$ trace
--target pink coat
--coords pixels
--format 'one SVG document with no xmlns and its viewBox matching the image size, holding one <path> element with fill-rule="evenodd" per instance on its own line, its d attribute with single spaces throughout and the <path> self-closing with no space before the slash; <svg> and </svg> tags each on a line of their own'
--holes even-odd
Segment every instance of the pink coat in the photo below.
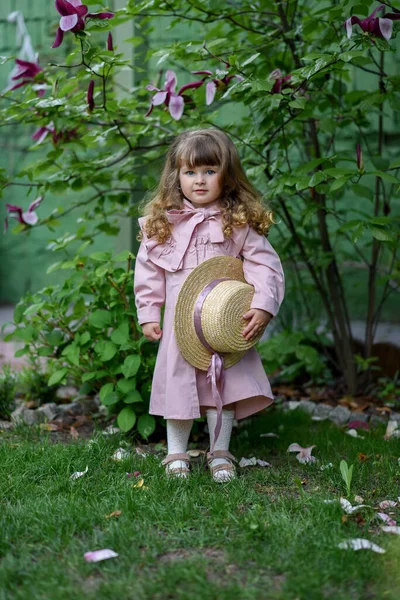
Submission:
<svg viewBox="0 0 400 600">
<path fill-rule="evenodd" d="M 162 332 L 153 379 L 149 414 L 162 416 L 167 419 L 193 419 L 205 414 L 205 407 L 215 407 L 211 387 L 206 378 L 206 373 L 195 368 L 184 359 L 177 345 L 173 328 L 174 310 L 179 290 L 185 279 L 194 268 L 204 261 L 215 256 L 226 255 L 243 258 L 243 267 L 246 280 L 255 287 L 255 291 L 251 307 L 265 310 L 276 316 L 284 295 L 284 275 L 279 257 L 266 238 L 247 225 L 234 229 L 231 239 L 225 239 L 221 227 L 222 220 L 217 201 L 203 208 L 196 208 L 185 198 L 183 210 L 172 210 L 167 212 L 169 222 L 173 225 L 171 237 L 163 245 L 144 234 L 136 259 L 134 289 L 139 323 L 160 322 L 161 307 L 165 305 Z M 225 370 L 224 385 L 221 396 L 223 405 L 235 403 L 236 418 L 240 419 L 263 409 L 273 402 L 271 388 L 257 351 L 252 347 L 237 364 Z M 141 217 L 138 223 L 142 229 L 146 218 Z"/>
</svg>

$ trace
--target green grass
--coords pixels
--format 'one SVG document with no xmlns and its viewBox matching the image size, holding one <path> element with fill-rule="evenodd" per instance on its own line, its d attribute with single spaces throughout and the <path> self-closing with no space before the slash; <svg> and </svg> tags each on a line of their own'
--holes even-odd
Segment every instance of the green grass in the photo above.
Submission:
<svg viewBox="0 0 400 600">
<path fill-rule="evenodd" d="M 312 422 L 306 414 L 273 411 L 259 416 L 236 434 L 231 448 L 238 458 L 254 455 L 272 462 L 273 468 L 243 468 L 237 480 L 225 485 L 215 485 L 200 464 L 195 466 L 190 481 L 166 480 L 158 457 L 143 459 L 136 455 L 122 462 L 114 462 L 110 457 L 121 442 L 120 438 L 105 439 L 100 435 L 95 436 L 94 443 L 76 442 L 66 445 L 51 443 L 45 434 L 31 429 L 12 434 L 0 434 L 0 599 L 27 600 L 110 599 L 245 600 L 394 599 L 400 596 L 400 540 L 398 536 L 380 533 L 375 509 L 363 509 L 364 524 L 353 516 L 342 522 L 343 512 L 338 503 L 326 505 L 322 500 L 345 495 L 345 484 L 340 475 L 339 464 L 342 459 L 354 465 L 352 493 L 362 495 L 366 503 L 376 507 L 382 499 L 398 499 L 400 440 L 383 441 L 383 428 L 366 435 L 364 440 L 353 439 L 330 423 Z M 344 551 L 337 548 L 339 542 L 354 537 L 366 537 L 387 550 L 383 555 L 367 551 Z M 316 464 L 302 465 L 286 449 L 292 441 L 304 445 L 318 444 L 313 452 L 318 459 Z M 88 564 L 82 559 L 85 551 L 111 547 L 120 557 L 96 564 Z M 146 488 L 134 488 L 126 473 L 141 470 Z M 87 464 L 90 472 L 74 482 L 69 477 L 75 471 L 85 469 Z M 259 438 L 261 432 L 277 431 L 281 438 Z M 119 518 L 105 519 L 106 515 L 116 510 L 123 511 Z M 360 451 L 370 457 L 362 463 L 356 458 Z M 333 462 L 333 468 L 321 471 L 320 466 Z M 300 490 L 297 478 L 303 482 Z"/>
</svg>

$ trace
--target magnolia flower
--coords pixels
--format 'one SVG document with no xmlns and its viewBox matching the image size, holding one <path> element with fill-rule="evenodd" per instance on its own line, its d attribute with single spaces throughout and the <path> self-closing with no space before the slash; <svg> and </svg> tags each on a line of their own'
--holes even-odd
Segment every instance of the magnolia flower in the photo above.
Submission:
<svg viewBox="0 0 400 600">
<path fill-rule="evenodd" d="M 94 80 L 90 80 L 87 93 L 87 100 L 89 112 L 92 112 L 95 106 L 93 95 L 94 87 Z"/>
<path fill-rule="evenodd" d="M 378 511 L 377 516 L 389 526 L 394 526 L 396 525 L 396 521 L 389 516 L 388 514 L 380 512 L 379 513 Z"/>
<path fill-rule="evenodd" d="M 293 87 L 288 83 L 292 77 L 291 73 L 282 78 L 282 73 L 280 69 L 276 69 L 269 74 L 269 79 L 275 79 L 275 82 L 271 90 L 272 94 L 280 93 L 284 88 L 288 88 Z"/>
<path fill-rule="evenodd" d="M 57 10 L 61 16 L 60 23 L 55 40 L 51 48 L 55 48 L 61 45 L 65 31 L 71 31 L 75 33 L 85 29 L 87 19 L 92 18 L 102 19 L 102 20 L 114 17 L 114 13 L 112 12 L 88 13 L 88 7 L 82 4 L 82 0 L 55 0 L 55 5 Z"/>
<path fill-rule="evenodd" d="M 21 207 L 7 203 L 6 202 L 6 206 L 9 213 L 5 220 L 4 232 L 8 231 L 8 217 L 15 218 L 22 224 L 31 226 L 35 225 L 38 221 L 38 216 L 34 211 L 40 204 L 43 199 L 43 196 L 39 196 L 37 199 L 30 204 L 26 212 L 25 213 Z"/>
<path fill-rule="evenodd" d="M 202 70 L 198 71 L 193 71 L 192 74 L 207 75 L 204 79 L 198 82 L 201 85 L 207 77 L 212 77 L 212 80 L 206 84 L 206 105 L 210 105 L 213 101 L 215 97 L 216 92 L 218 88 L 223 89 L 227 87 L 229 83 L 232 79 L 236 78 L 241 82 L 244 78 L 241 76 L 236 74 L 232 75 L 226 75 L 219 79 L 214 76 L 213 72 L 206 70 Z M 230 64 L 226 63 L 229 68 Z"/>
<path fill-rule="evenodd" d="M 317 446 L 315 445 L 305 448 L 301 447 L 298 443 L 293 443 L 288 448 L 287 452 L 300 452 L 296 455 L 296 459 L 303 464 L 316 461 L 315 457 L 311 455 L 312 449 Z"/>
<path fill-rule="evenodd" d="M 350 429 L 362 429 L 369 430 L 370 428 L 368 424 L 366 422 L 358 420 L 354 420 L 347 423 L 347 427 Z"/>
<path fill-rule="evenodd" d="M 43 126 L 37 129 L 32 136 L 32 139 L 37 140 L 36 145 L 40 145 L 46 138 L 49 133 L 53 134 L 52 135 L 52 140 L 55 146 L 61 141 L 65 141 L 67 142 L 77 137 L 78 128 L 57 131 L 54 126 L 53 121 L 46 126 Z"/>
<path fill-rule="evenodd" d="M 107 38 L 107 50 L 109 51 L 113 51 L 113 39 L 112 34 L 110 31 Z"/>
<path fill-rule="evenodd" d="M 43 71 L 43 70 L 37 62 L 32 62 L 19 59 L 16 59 L 16 62 L 18 70 L 16 75 L 12 77 L 12 81 L 13 80 L 23 79 L 21 81 L 10 88 L 10 91 L 21 87 L 27 84 L 35 82 L 35 78 L 37 74 Z M 37 91 L 38 96 L 43 96 L 45 92 L 44 88 Z"/>
<path fill-rule="evenodd" d="M 387 39 L 388 40 L 391 38 L 393 29 L 393 20 L 400 20 L 400 13 L 389 13 L 382 17 L 376 17 L 376 13 L 385 9 L 385 5 L 382 4 L 372 12 L 369 16 L 361 20 L 358 16 L 353 16 L 346 20 L 344 25 L 346 29 L 348 38 L 350 39 L 352 35 L 352 26 L 357 23 L 365 33 L 370 33 L 374 36 Z"/>
<path fill-rule="evenodd" d="M 149 109 L 145 116 L 150 116 L 154 106 L 165 104 L 168 108 L 170 114 L 175 120 L 179 120 L 182 116 L 184 109 L 185 100 L 183 94 L 186 90 L 200 87 L 203 83 L 203 80 L 195 82 L 189 83 L 181 87 L 176 94 L 175 91 L 177 80 L 175 72 L 167 69 L 164 89 L 161 90 L 150 84 L 146 86 L 147 90 L 156 92 L 152 99 L 152 101 Z"/>
</svg>

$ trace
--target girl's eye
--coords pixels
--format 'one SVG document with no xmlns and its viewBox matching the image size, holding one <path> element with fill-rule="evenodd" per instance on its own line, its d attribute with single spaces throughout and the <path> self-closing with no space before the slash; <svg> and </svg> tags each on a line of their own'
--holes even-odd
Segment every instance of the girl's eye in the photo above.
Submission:
<svg viewBox="0 0 400 600">
<path fill-rule="evenodd" d="M 194 173 L 194 171 L 188 171 L 184 174 L 189 175 L 190 175 Z"/>
<path fill-rule="evenodd" d="M 207 174 L 211 174 L 211 175 L 215 173 L 215 171 L 211 169 L 208 169 L 207 172 Z"/>
</svg>

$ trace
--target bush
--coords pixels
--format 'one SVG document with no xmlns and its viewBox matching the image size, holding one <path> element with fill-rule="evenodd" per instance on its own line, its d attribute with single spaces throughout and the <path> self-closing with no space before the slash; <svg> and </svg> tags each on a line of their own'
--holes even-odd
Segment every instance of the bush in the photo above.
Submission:
<svg viewBox="0 0 400 600">
<path fill-rule="evenodd" d="M 151 381 L 155 363 L 157 345 L 149 342 L 141 335 L 131 290 L 133 273 L 131 268 L 132 254 L 126 251 L 113 258 L 109 252 L 97 252 L 87 256 L 76 255 L 73 260 L 55 263 L 50 270 L 61 268 L 74 271 L 62 285 L 49 286 L 35 294 L 25 296 L 16 307 L 14 318 L 17 328 L 5 339 L 24 341 L 25 347 L 17 352 L 17 356 L 28 355 L 32 360 L 36 357 L 50 357 L 53 371 L 48 383 L 51 387 L 71 380 L 81 386 L 81 393 L 91 394 L 99 393 L 101 402 L 109 408 L 109 414 L 116 414 L 119 427 L 124 431 L 135 429 L 146 439 L 155 429 L 155 418 L 148 414 Z"/>
<path fill-rule="evenodd" d="M 0 373 L 0 419 L 7 419 L 11 413 L 14 408 L 14 400 L 16 388 L 16 377 L 10 366 L 11 365 L 4 365 L 2 370 Z"/>
</svg>

